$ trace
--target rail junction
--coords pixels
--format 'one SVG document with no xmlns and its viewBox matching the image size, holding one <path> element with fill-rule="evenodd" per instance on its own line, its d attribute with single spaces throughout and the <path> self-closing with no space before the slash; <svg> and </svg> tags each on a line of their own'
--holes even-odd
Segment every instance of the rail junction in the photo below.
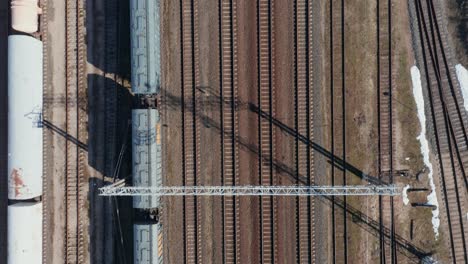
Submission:
<svg viewBox="0 0 468 264">
<path fill-rule="evenodd" d="M 43 177 L 42 195 L 34 197 L 34 202 L 42 203 L 42 263 L 112 263 L 118 259 L 125 264 L 132 256 L 135 263 L 164 262 L 195 264 L 206 262 L 241 263 L 320 263 L 349 263 L 364 251 L 379 263 L 435 262 L 428 246 L 412 236 L 425 221 L 412 225 L 419 217 L 412 213 L 434 208 L 428 201 L 404 206 L 398 197 L 405 193 L 401 184 L 427 184 L 412 175 L 400 156 L 405 150 L 399 134 L 409 126 L 402 126 L 399 97 L 404 56 L 397 50 L 399 3 L 391 0 L 377 0 L 371 4 L 372 19 L 361 22 L 372 24 L 372 77 L 363 77 L 367 68 L 355 64 L 366 58 L 356 58 L 354 51 L 356 29 L 356 18 L 367 17 L 353 0 L 314 1 L 310 0 L 278 1 L 265 0 L 243 1 L 234 0 L 200 1 L 106 0 L 88 4 L 85 0 L 65 1 L 37 0 L 42 12 L 37 33 L 20 32 L 43 43 L 43 114 L 33 126 L 43 127 Z M 468 118 L 454 71 L 455 60 L 445 23 L 442 0 L 408 0 L 409 18 L 412 22 L 414 53 L 409 55 L 421 69 L 428 106 L 435 166 L 443 233 L 448 259 L 454 263 L 468 263 Z M 358 146 L 375 156 L 375 160 L 359 163 L 367 157 L 356 157 L 356 145 L 370 142 Z M 367 80 L 373 97 L 369 99 L 360 87 Z M 366 129 L 370 130 L 354 138 L 357 125 Z M 2 128 L 0 142 L 9 135 Z M 367 237 L 365 247 L 355 242 Z M 157 258 L 143 254 L 148 248 Z M 370 104 L 360 109 L 360 100 Z M 411 191 L 426 192 L 425 186 Z M 132 155 L 125 153 L 131 144 Z M 120 256 L 106 259 L 107 254 Z M 13 198 L 8 206 L 17 204 Z M 63 42 L 57 35 L 63 33 Z"/>
</svg>

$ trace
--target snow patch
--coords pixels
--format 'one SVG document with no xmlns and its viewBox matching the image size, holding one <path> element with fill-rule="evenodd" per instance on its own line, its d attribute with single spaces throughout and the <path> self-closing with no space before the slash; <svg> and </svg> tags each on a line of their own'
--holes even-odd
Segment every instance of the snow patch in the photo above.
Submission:
<svg viewBox="0 0 468 264">
<path fill-rule="evenodd" d="M 468 111 L 468 70 L 461 65 L 462 64 L 457 64 L 455 67 L 458 80 L 459 81 L 462 94 L 462 95 L 464 99 L 464 106 L 466 111 Z"/>
<path fill-rule="evenodd" d="M 408 185 L 406 185 L 403 190 L 403 201 L 404 205 L 408 205 L 409 201 L 408 195 L 407 194 L 407 190 L 411 187 Z"/>
<path fill-rule="evenodd" d="M 434 183 L 433 174 L 433 169 L 432 165 L 430 161 L 429 151 L 429 145 L 428 141 L 426 137 L 426 118 L 424 108 L 424 100 L 419 69 L 414 65 L 411 70 L 413 93 L 416 103 L 418 114 L 418 118 L 420 122 L 421 130 L 420 135 L 416 138 L 419 140 L 421 147 L 421 153 L 423 156 L 424 164 L 429 170 L 428 175 L 432 192 L 427 196 L 428 204 L 433 205 L 437 208 L 432 211 L 432 221 L 433 229 L 436 239 L 437 239 L 439 235 L 439 231 L 438 231 L 440 223 L 439 214 L 439 205 L 437 200 L 436 191 L 436 187 Z"/>
</svg>

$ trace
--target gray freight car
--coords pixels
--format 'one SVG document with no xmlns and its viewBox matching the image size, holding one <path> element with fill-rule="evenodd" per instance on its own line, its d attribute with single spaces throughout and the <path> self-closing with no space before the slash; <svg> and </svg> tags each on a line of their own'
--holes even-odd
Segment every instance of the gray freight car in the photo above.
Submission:
<svg viewBox="0 0 468 264">
<path fill-rule="evenodd" d="M 158 94 L 160 90 L 160 78 L 161 74 L 160 67 L 160 31 L 159 8 L 159 0 L 130 0 L 131 46 L 131 80 L 133 93 L 138 94 Z"/>
<path fill-rule="evenodd" d="M 160 122 L 160 118 L 158 110 L 154 109 L 136 109 L 132 111 L 132 129 L 133 179 L 133 186 L 149 187 L 162 185 L 161 143 Z M 133 200 L 133 204 L 134 208 L 145 209 L 158 208 L 160 204 L 160 198 L 155 196 L 136 196 Z"/>
<path fill-rule="evenodd" d="M 152 223 L 141 223 L 137 224 L 134 224 L 133 228 L 134 234 L 134 264 L 159 264 L 163 263 L 163 232 L 162 226 L 159 222 L 158 224 Z"/>
</svg>

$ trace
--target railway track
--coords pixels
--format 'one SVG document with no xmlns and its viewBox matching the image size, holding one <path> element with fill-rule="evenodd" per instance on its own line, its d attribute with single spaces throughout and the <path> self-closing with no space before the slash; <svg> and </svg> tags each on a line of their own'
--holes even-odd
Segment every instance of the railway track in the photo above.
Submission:
<svg viewBox="0 0 468 264">
<path fill-rule="evenodd" d="M 118 175 L 115 175 L 117 160 L 116 154 L 119 152 L 117 140 L 118 122 L 117 118 L 119 105 L 118 86 L 120 79 L 120 62 L 119 49 L 120 37 L 119 39 L 120 30 L 119 13 L 120 5 L 119 1 L 107 0 L 104 3 L 104 23 L 103 30 L 105 50 L 104 55 L 105 61 L 103 62 L 104 70 L 104 88 L 105 101 L 104 111 L 105 121 L 104 138 L 103 143 L 105 147 L 104 156 L 104 170 L 102 184 L 105 183 L 104 175 L 115 179 Z M 101 255 L 105 263 L 112 263 L 114 258 L 104 256 L 114 256 L 115 252 L 114 247 L 114 224 L 111 224 L 109 217 L 114 214 L 115 202 L 109 198 L 102 201 L 103 207 L 101 215 L 104 226 L 101 244 Z"/>
<path fill-rule="evenodd" d="M 70 139 L 73 138 L 78 140 L 82 137 L 84 129 L 82 124 L 83 118 L 83 113 L 79 110 L 80 96 L 86 95 L 84 80 L 85 76 L 84 53 L 84 10 L 83 1 L 67 1 L 66 4 L 66 134 L 66 176 L 65 183 L 66 187 L 65 192 L 66 207 L 65 220 L 65 263 L 82 263 L 84 260 L 84 234 L 82 221 L 80 213 L 81 209 L 84 205 L 83 196 L 82 194 L 84 181 L 84 169 L 85 163 L 83 151 Z"/>
<path fill-rule="evenodd" d="M 220 56 L 220 114 L 222 127 L 221 138 L 221 151 L 222 185 L 230 186 L 239 184 L 238 154 L 239 152 L 238 140 L 239 132 L 237 108 L 238 89 L 237 82 L 237 26 L 236 3 L 233 1 L 221 1 L 219 3 L 219 34 Z M 223 263 L 235 263 L 239 262 L 240 257 L 239 197 L 222 197 L 223 225 Z"/>
<path fill-rule="evenodd" d="M 378 165 L 379 179 L 384 182 L 393 183 L 393 124 L 392 101 L 392 72 L 391 67 L 392 63 L 391 44 L 391 2 L 377 1 L 377 93 L 378 125 Z M 393 198 L 379 196 L 379 211 L 380 233 L 379 237 L 380 245 L 380 263 L 396 263 L 397 259 L 395 243 L 395 234 Z M 384 227 L 390 227 L 390 241 L 385 236 L 384 231 Z"/>
<path fill-rule="evenodd" d="M 181 74 L 182 82 L 182 124 L 183 148 L 182 152 L 183 168 L 184 175 L 183 184 L 189 186 L 197 185 L 197 178 L 199 174 L 199 166 L 200 156 L 199 144 L 200 140 L 199 127 L 199 120 L 197 113 L 197 89 L 200 85 L 198 67 L 198 0 L 189 1 L 180 0 L 181 38 L 181 50 L 182 54 L 181 59 L 182 70 Z M 202 258 L 201 249 L 202 242 L 200 222 L 200 203 L 198 197 L 184 197 L 183 203 L 184 227 L 184 251 L 185 263 L 200 263 Z"/>
<path fill-rule="evenodd" d="M 296 0 L 294 3 L 294 74 L 295 108 L 295 130 L 300 134 L 306 136 L 309 141 L 312 137 L 312 121 L 311 114 L 313 111 L 311 101 L 313 101 L 311 89 L 310 75 L 312 74 L 310 65 L 311 61 L 311 43 L 310 38 L 311 24 L 310 11 L 311 5 L 308 0 Z M 315 258 L 313 248 L 312 218 L 313 216 L 313 200 L 308 197 L 296 197 L 296 263 L 311 263 Z M 295 140 L 295 163 L 297 175 L 296 185 L 302 184 L 299 180 L 300 177 L 305 176 L 307 180 L 306 184 L 309 185 L 313 182 L 313 153 L 310 148 L 296 137 Z"/>
<path fill-rule="evenodd" d="M 342 119 L 341 123 L 342 127 L 342 159 L 344 164 L 346 164 L 346 89 L 345 82 L 346 78 L 345 73 L 345 59 L 346 61 L 345 52 L 345 1 L 341 0 L 341 51 L 342 56 L 341 59 L 341 101 Z M 344 203 L 344 207 L 341 215 L 343 219 L 343 232 L 339 232 L 343 235 L 343 262 L 346 264 L 348 263 L 348 223 L 346 215 L 347 211 L 347 198 L 345 195 L 343 198 Z M 343 186 L 347 186 L 347 178 L 346 176 L 347 172 L 346 167 L 343 171 L 342 182 Z"/>
<path fill-rule="evenodd" d="M 77 115 L 78 123 L 78 133 L 77 138 L 78 142 L 87 142 L 87 126 L 86 128 L 87 120 L 87 85 L 85 80 L 86 72 L 86 58 L 85 35 L 85 8 L 84 1 L 77 1 L 78 8 L 77 12 L 78 18 L 78 26 L 77 30 L 78 44 L 77 50 L 78 54 L 78 66 L 77 64 L 78 72 L 78 97 L 77 99 L 78 103 L 77 107 L 78 117 Z M 82 211 L 85 206 L 85 197 L 82 193 L 84 190 L 84 185 L 86 184 L 85 169 L 87 162 L 87 154 L 84 149 L 78 147 L 78 186 L 78 211 Z M 78 263 L 85 263 L 85 258 L 85 227 L 83 221 L 83 217 L 78 212 L 78 244 L 79 248 L 78 259 Z"/>
<path fill-rule="evenodd" d="M 431 1 L 425 1 L 425 6 L 421 0 L 416 0 L 415 5 L 423 63 L 427 86 L 433 123 L 441 177 L 442 195 L 444 202 L 443 210 L 445 214 L 442 218 L 446 219 L 449 238 L 448 242 L 453 263 L 468 263 L 467 243 L 468 229 L 468 224 L 464 214 L 466 206 L 466 160 L 462 159 L 466 156 L 467 143 L 466 136 L 466 113 L 460 110 L 460 95 L 453 77 L 453 66 L 446 50 L 447 45 L 438 24 L 440 9 Z"/>
<path fill-rule="evenodd" d="M 451 52 L 446 52 L 444 47 L 449 46 L 446 42 L 447 37 L 442 35 L 442 31 L 439 29 L 440 11 L 436 13 L 433 1 L 426 1 L 430 14 L 428 14 L 430 23 L 433 43 L 435 54 L 435 62 L 438 68 L 439 82 L 443 85 L 447 86 L 451 89 L 442 89 L 440 96 L 444 101 L 445 106 L 451 122 L 450 129 L 455 145 L 457 159 L 460 164 L 460 170 L 462 178 L 460 180 L 464 181 L 466 191 L 468 191 L 468 179 L 465 171 L 468 169 L 468 158 L 466 158 L 468 151 L 468 137 L 467 133 L 468 119 L 468 115 L 463 109 L 462 98 L 458 84 L 453 72 L 454 66 L 452 62 L 453 60 L 450 56 Z M 442 74 L 445 70 L 445 75 Z"/>
<path fill-rule="evenodd" d="M 318 83 L 314 78 L 314 70 L 313 72 L 316 57 L 313 51 L 316 44 L 314 45 L 313 41 L 315 34 L 314 24 L 313 20 L 315 8 L 312 1 L 307 1 L 306 9 L 308 18 L 307 23 L 307 35 L 306 42 L 308 63 L 306 64 L 306 68 L 308 92 L 307 99 L 308 97 L 307 108 L 308 108 L 307 117 L 308 128 L 307 137 L 308 142 L 312 142 L 314 138 L 314 104 L 315 100 L 314 95 L 314 87 L 313 83 Z M 306 258 L 304 263 L 312 263 L 316 261 L 315 214 L 316 207 L 315 204 L 316 200 L 311 197 L 307 197 L 307 209 L 305 209 L 308 213 L 308 234 L 307 238 L 303 237 L 302 240 L 307 239 L 307 241 L 301 243 L 308 243 L 308 262 Z M 307 178 L 310 185 L 315 184 L 315 152 L 309 146 L 308 151 L 308 176 Z"/>
<path fill-rule="evenodd" d="M 106 45 L 105 60 L 105 71 L 104 76 L 106 79 L 105 83 L 106 97 L 105 114 L 106 118 L 105 141 L 106 149 L 105 166 L 105 175 L 112 176 L 114 172 L 116 162 L 115 158 L 116 148 L 116 124 L 117 102 L 117 74 L 119 70 L 118 67 L 118 37 L 119 31 L 118 26 L 118 5 L 117 1 L 105 1 L 105 41 Z"/>
<path fill-rule="evenodd" d="M 49 199 L 48 180 L 46 179 L 47 171 L 49 164 L 49 156 L 46 150 L 50 143 L 49 142 L 48 132 L 45 128 L 43 131 L 43 178 L 44 176 L 43 185 L 43 214 L 42 251 L 42 263 L 48 263 L 48 259 L 47 252 L 49 252 L 48 234 L 50 234 L 49 229 L 49 224 L 48 207 Z M 42 0 L 41 3 L 42 12 L 40 24 L 41 38 L 43 45 L 43 120 L 50 120 L 49 104 L 45 98 L 50 98 L 50 93 L 48 83 L 49 60 L 48 55 L 48 34 L 47 36 L 48 28 L 47 26 L 48 22 L 48 0 Z"/>
<path fill-rule="evenodd" d="M 330 85 L 331 141 L 331 185 L 346 185 L 346 170 L 339 171 L 335 169 L 336 164 L 335 156 L 342 154 L 342 163 L 346 162 L 345 154 L 346 152 L 345 144 L 346 140 L 345 131 L 346 126 L 345 117 L 346 104 L 345 99 L 345 76 L 344 21 L 344 1 L 330 1 L 329 6 L 330 62 Z M 332 263 L 347 263 L 348 259 L 347 240 L 347 221 L 346 214 L 347 208 L 346 197 L 343 198 L 344 202 L 341 208 L 335 206 L 335 198 L 332 196 L 332 208 L 331 212 L 332 224 Z"/>
<path fill-rule="evenodd" d="M 274 24 L 274 2 L 266 0 L 257 0 L 257 36 L 258 98 L 258 107 L 270 117 L 275 117 L 275 100 L 274 69 Z M 276 199 L 272 197 L 259 197 L 260 202 L 259 206 L 260 210 L 260 257 L 261 263 L 274 263 L 277 258 L 277 246 L 275 233 L 277 221 L 276 204 Z M 275 132 L 271 120 L 259 118 L 258 125 L 258 133 L 259 149 L 258 153 L 259 185 L 275 185 L 275 174 L 273 164 L 275 150 L 274 145 Z"/>
<path fill-rule="evenodd" d="M 335 20 L 333 14 L 333 1 L 329 1 L 329 42 L 330 76 L 330 104 L 330 147 L 331 157 L 330 161 L 331 165 L 330 170 L 330 176 L 331 186 L 335 186 L 335 152 L 334 154 L 335 146 L 334 136 L 335 132 L 334 121 L 335 114 L 334 111 L 334 78 L 335 74 L 334 67 L 334 63 L 335 59 L 334 54 L 334 46 L 336 45 L 334 42 L 334 36 L 333 32 Z M 336 263 L 336 227 L 335 198 L 331 196 L 331 239 L 332 263 Z"/>
</svg>

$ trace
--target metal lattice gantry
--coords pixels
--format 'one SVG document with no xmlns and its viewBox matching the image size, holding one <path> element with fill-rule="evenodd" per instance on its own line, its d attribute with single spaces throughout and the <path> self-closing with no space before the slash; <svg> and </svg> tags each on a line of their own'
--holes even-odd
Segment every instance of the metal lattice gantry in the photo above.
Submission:
<svg viewBox="0 0 468 264">
<path fill-rule="evenodd" d="M 396 196 L 401 195 L 402 189 L 395 185 L 367 185 L 345 186 L 181 186 L 147 187 L 135 187 L 118 185 L 114 184 L 99 189 L 100 196 L 372 196 L 377 195 Z"/>
</svg>

